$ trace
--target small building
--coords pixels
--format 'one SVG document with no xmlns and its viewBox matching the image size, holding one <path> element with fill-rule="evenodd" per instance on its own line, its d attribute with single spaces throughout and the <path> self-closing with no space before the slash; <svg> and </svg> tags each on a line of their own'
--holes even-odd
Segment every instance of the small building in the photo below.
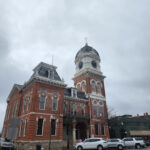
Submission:
<svg viewBox="0 0 150 150">
<path fill-rule="evenodd" d="M 84 139 L 90 137 L 98 137 L 109 138 L 109 132 L 107 119 L 107 115 L 106 102 L 104 81 L 105 77 L 101 72 L 100 63 L 100 57 L 98 53 L 95 49 L 91 47 L 86 44 L 86 45 L 79 50 L 75 58 L 76 72 L 73 79 L 75 87 L 68 87 L 60 77 L 56 70 L 57 68 L 56 66 L 50 65 L 43 62 L 39 63 L 33 70 L 33 74 L 29 80 L 22 85 L 15 84 L 12 89 L 8 97 L 7 102 L 7 108 L 3 127 L 2 136 L 8 138 L 12 137 L 12 133 L 13 133 L 17 149 L 29 149 L 38 150 L 42 148 L 46 150 L 50 147 L 55 150 L 59 149 L 63 149 L 70 148 L 79 140 Z M 19 125 L 13 126 L 15 121 L 14 120 L 19 118 L 20 122 Z M 69 69 L 67 73 L 71 73 Z"/>
<path fill-rule="evenodd" d="M 147 114 L 149 113 L 144 113 L 144 115 L 139 116 L 141 115 L 134 116 L 130 115 L 126 115 L 114 117 L 109 120 L 109 125 L 110 137 L 113 138 L 121 138 L 133 136 L 138 137 L 142 137 L 147 140 L 150 139 L 150 115 Z"/>
</svg>

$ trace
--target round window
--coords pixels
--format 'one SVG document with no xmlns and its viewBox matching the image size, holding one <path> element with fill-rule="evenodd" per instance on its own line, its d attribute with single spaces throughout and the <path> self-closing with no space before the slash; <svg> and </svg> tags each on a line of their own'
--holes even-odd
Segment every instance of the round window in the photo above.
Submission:
<svg viewBox="0 0 150 150">
<path fill-rule="evenodd" d="M 78 66 L 80 70 L 83 66 L 83 62 L 82 61 L 78 63 L 80 64 Z"/>
</svg>

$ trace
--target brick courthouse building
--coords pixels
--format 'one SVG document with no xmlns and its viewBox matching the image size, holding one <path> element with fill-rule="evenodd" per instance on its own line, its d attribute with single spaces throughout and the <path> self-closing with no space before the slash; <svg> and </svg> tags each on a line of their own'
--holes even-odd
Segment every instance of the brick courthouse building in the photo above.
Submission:
<svg viewBox="0 0 150 150">
<path fill-rule="evenodd" d="M 3 137 L 9 137 L 10 120 L 17 117 L 20 118 L 20 123 L 16 130 L 16 138 L 15 142 L 18 149 L 39 149 L 42 147 L 47 150 L 50 142 L 51 149 L 61 149 L 71 147 L 80 139 L 91 137 L 98 137 L 109 138 L 109 133 L 107 121 L 107 114 L 105 93 L 104 80 L 105 77 L 102 73 L 100 67 L 100 58 L 98 52 L 94 49 L 86 44 L 85 46 L 78 51 L 75 58 L 76 72 L 73 79 L 75 87 L 67 87 L 63 80 L 61 80 L 56 70 L 56 67 L 42 62 L 34 68 L 34 72 L 30 79 L 23 85 L 15 84 L 12 89 L 8 97 L 7 104 L 7 108 L 4 123 L 3 129 L 2 133 Z"/>
</svg>

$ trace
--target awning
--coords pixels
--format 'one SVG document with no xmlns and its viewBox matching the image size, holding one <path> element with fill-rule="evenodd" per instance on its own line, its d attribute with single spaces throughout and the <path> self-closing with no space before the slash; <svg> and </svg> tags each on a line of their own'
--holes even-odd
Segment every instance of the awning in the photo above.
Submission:
<svg viewBox="0 0 150 150">
<path fill-rule="evenodd" d="M 150 136 L 150 131 L 147 131 L 141 130 L 139 131 L 130 131 L 130 135 L 133 136 Z"/>
</svg>

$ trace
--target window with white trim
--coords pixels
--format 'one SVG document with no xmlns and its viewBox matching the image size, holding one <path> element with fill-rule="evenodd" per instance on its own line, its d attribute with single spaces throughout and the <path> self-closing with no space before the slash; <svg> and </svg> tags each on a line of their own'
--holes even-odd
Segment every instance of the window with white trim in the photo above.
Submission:
<svg viewBox="0 0 150 150">
<path fill-rule="evenodd" d="M 104 115 L 104 106 L 102 105 L 99 106 L 100 117 L 103 117 Z"/>
<path fill-rule="evenodd" d="M 23 114 L 25 111 L 26 103 L 26 99 L 24 99 L 23 104 Z"/>
<path fill-rule="evenodd" d="M 96 92 L 96 84 L 94 80 L 92 80 L 91 84 L 92 92 L 96 93 L 94 92 Z"/>
<path fill-rule="evenodd" d="M 104 135 L 105 135 L 105 128 L 104 124 L 101 124 L 101 134 Z"/>
<path fill-rule="evenodd" d="M 38 135 L 43 135 L 43 125 L 44 119 L 43 118 L 39 118 L 38 121 L 37 136 Z"/>
<path fill-rule="evenodd" d="M 66 114 L 67 110 L 66 106 L 66 102 L 64 102 L 63 105 L 63 113 Z"/>
<path fill-rule="evenodd" d="M 40 98 L 40 108 L 38 109 L 43 110 L 45 109 L 45 105 L 46 97 L 45 95 L 41 95 Z"/>
<path fill-rule="evenodd" d="M 23 121 L 21 120 L 20 124 L 19 133 L 19 137 L 21 137 L 22 131 L 22 127 Z"/>
<path fill-rule="evenodd" d="M 77 104 L 74 104 L 74 115 L 78 114 L 77 113 Z"/>
<path fill-rule="evenodd" d="M 83 117 L 85 114 L 85 109 L 83 105 L 81 107 L 81 113 Z"/>
<path fill-rule="evenodd" d="M 98 102 L 94 101 L 93 105 L 94 117 L 97 117 L 98 112 L 97 109 L 97 103 Z"/>
<path fill-rule="evenodd" d="M 99 135 L 99 127 L 97 122 L 95 125 L 95 135 Z"/>
<path fill-rule="evenodd" d="M 73 114 L 73 105 L 74 104 L 70 103 L 70 114 Z"/>
<path fill-rule="evenodd" d="M 53 97 L 53 106 L 52 104 L 53 111 L 57 111 L 58 100 L 57 97 Z"/>
<path fill-rule="evenodd" d="M 97 84 L 97 93 L 100 94 L 101 94 L 101 83 L 99 81 Z"/>
<path fill-rule="evenodd" d="M 51 119 L 51 135 L 56 135 L 56 120 L 55 119 Z"/>
<path fill-rule="evenodd" d="M 28 98 L 27 107 L 27 113 L 29 111 L 30 105 L 31 100 L 29 96 Z"/>
<path fill-rule="evenodd" d="M 27 120 L 25 120 L 24 129 L 24 136 L 26 136 L 27 128 Z"/>
<path fill-rule="evenodd" d="M 86 89 L 86 85 L 85 82 L 82 82 L 81 87 L 82 87 L 82 91 L 84 91 L 85 93 Z"/>
</svg>

